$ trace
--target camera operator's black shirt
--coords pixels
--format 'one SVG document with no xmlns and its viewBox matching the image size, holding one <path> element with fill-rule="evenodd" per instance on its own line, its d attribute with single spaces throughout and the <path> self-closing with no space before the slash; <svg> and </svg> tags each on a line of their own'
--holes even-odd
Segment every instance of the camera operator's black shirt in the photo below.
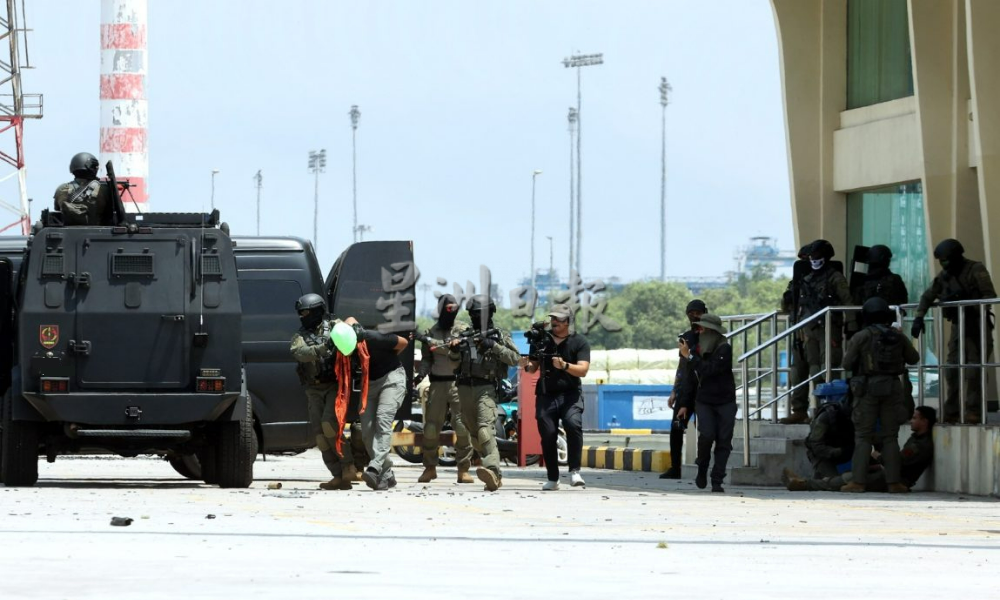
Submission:
<svg viewBox="0 0 1000 600">
<path fill-rule="evenodd" d="M 557 369 L 552 366 L 552 358 L 547 357 L 543 359 L 545 389 L 547 396 L 569 391 L 581 389 L 581 378 L 573 376 L 565 371 Z M 573 333 L 556 346 L 556 354 L 568 363 L 576 364 L 581 361 L 590 362 L 590 348 L 589 343 L 585 337 L 579 334 Z M 542 378 L 540 377 L 536 386 L 536 394 L 542 394 Z"/>
</svg>

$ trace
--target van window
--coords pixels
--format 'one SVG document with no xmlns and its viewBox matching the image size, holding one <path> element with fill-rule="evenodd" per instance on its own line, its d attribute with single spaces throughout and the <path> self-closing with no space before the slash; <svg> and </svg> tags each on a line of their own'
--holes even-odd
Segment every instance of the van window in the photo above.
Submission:
<svg viewBox="0 0 1000 600">
<path fill-rule="evenodd" d="M 295 302 L 304 294 L 298 282 L 293 280 L 240 280 L 240 292 L 243 314 L 243 337 L 245 342 L 278 341 L 287 342 L 301 326 L 295 310 Z"/>
</svg>

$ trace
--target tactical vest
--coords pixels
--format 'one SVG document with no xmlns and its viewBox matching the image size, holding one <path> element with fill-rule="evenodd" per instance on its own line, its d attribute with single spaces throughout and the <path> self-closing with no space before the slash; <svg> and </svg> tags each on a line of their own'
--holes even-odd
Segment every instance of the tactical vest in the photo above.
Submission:
<svg viewBox="0 0 1000 600">
<path fill-rule="evenodd" d="M 860 305 L 872 298 L 878 297 L 883 299 L 892 306 L 907 302 L 907 294 L 904 286 L 901 285 L 901 280 L 894 274 L 888 273 L 882 277 L 865 280 L 860 291 L 859 297 L 855 298 L 855 302 Z"/>
<path fill-rule="evenodd" d="M 837 305 L 838 301 L 832 279 L 837 272 L 828 266 L 818 273 L 814 271 L 805 277 L 799 285 L 799 301 L 798 305 L 799 311 L 797 322 L 800 322 L 827 307 Z M 842 325 L 842 314 L 833 314 L 833 324 L 835 328 Z M 814 325 L 820 327 L 824 326 L 822 321 Z"/>
<path fill-rule="evenodd" d="M 962 271 L 957 275 L 944 271 L 940 272 L 937 277 L 941 284 L 942 290 L 938 297 L 939 302 L 948 302 L 980 298 L 978 287 L 972 272 L 974 266 L 978 262 L 966 260 Z M 942 310 L 942 315 L 946 320 L 958 322 L 958 307 L 947 307 Z M 979 310 L 977 306 L 966 307 L 966 319 L 973 319 L 978 323 Z"/>
<path fill-rule="evenodd" d="M 506 364 L 491 356 L 487 356 L 488 352 L 476 349 L 476 360 L 472 358 L 472 348 L 468 345 L 462 345 L 460 349 L 460 363 L 456 374 L 459 379 L 475 378 L 493 381 L 498 381 L 506 377 L 508 368 Z M 503 344 L 505 340 L 495 338 L 496 344 Z"/>
<path fill-rule="evenodd" d="M 297 368 L 300 379 L 305 385 L 325 384 L 332 383 L 336 380 L 335 373 L 335 359 L 336 353 L 331 353 L 331 356 L 326 359 L 310 363 L 299 363 Z M 326 319 L 318 326 L 314 330 L 300 329 L 299 333 L 307 345 L 316 346 L 324 345 L 329 337 L 335 322 L 331 320 Z"/>
<path fill-rule="evenodd" d="M 882 325 L 875 325 L 870 328 L 872 334 L 866 347 L 861 354 L 862 375 L 871 376 L 899 376 L 906 372 L 906 365 L 904 354 L 906 340 L 904 336 L 893 328 Z"/>
</svg>

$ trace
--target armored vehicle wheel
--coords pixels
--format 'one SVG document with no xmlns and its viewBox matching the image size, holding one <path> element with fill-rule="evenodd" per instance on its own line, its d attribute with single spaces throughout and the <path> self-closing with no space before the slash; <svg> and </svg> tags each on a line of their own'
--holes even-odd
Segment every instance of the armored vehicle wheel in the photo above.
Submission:
<svg viewBox="0 0 1000 600">
<path fill-rule="evenodd" d="M 14 421 L 12 417 L 12 409 L 13 403 L 10 391 L 3 396 L 2 407 L 2 434 L 0 434 L 0 469 L 4 485 L 9 487 L 18 486 L 33 486 L 38 480 L 38 429 L 35 423 Z"/>
<path fill-rule="evenodd" d="M 253 480 L 253 463 L 255 459 L 255 434 L 253 428 L 253 424 L 251 404 L 248 398 L 245 402 L 245 411 L 239 421 L 232 421 L 221 423 L 218 434 L 216 452 L 218 483 L 222 488 L 244 488 L 249 487 Z"/>
<path fill-rule="evenodd" d="M 201 464 L 195 455 L 175 455 L 168 459 L 169 463 L 174 470 L 185 478 L 196 480 L 203 480 Z"/>
</svg>

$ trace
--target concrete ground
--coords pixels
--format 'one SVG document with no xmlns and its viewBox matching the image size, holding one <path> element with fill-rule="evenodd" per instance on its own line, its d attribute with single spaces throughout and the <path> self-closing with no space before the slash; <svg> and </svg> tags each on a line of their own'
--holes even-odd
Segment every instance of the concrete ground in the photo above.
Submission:
<svg viewBox="0 0 1000 600">
<path fill-rule="evenodd" d="M 319 455 L 312 451 L 296 457 L 271 457 L 256 464 L 257 480 L 249 490 L 223 490 L 182 479 L 164 462 L 152 459 L 61 458 L 54 465 L 42 464 L 38 487 L 0 490 L 0 598 L 44 598 L 442 598 L 716 598 L 720 599 L 894 597 L 1000 598 L 1000 503 L 994 499 L 923 493 L 904 496 L 791 493 L 783 490 L 729 487 L 724 495 L 696 489 L 689 481 L 660 481 L 655 474 L 585 471 L 588 487 L 542 493 L 543 470 L 506 468 L 503 488 L 497 493 L 483 492 L 481 484 L 456 485 L 453 469 L 440 469 L 441 478 L 429 486 L 415 483 L 421 467 L 402 464 L 397 470 L 398 488 L 378 494 L 360 485 L 350 492 L 319 492 L 315 485 L 325 479 Z M 135 519 L 127 528 L 109 525 L 114 516 Z M 266 489 L 271 482 L 283 483 L 280 490 Z"/>
</svg>

